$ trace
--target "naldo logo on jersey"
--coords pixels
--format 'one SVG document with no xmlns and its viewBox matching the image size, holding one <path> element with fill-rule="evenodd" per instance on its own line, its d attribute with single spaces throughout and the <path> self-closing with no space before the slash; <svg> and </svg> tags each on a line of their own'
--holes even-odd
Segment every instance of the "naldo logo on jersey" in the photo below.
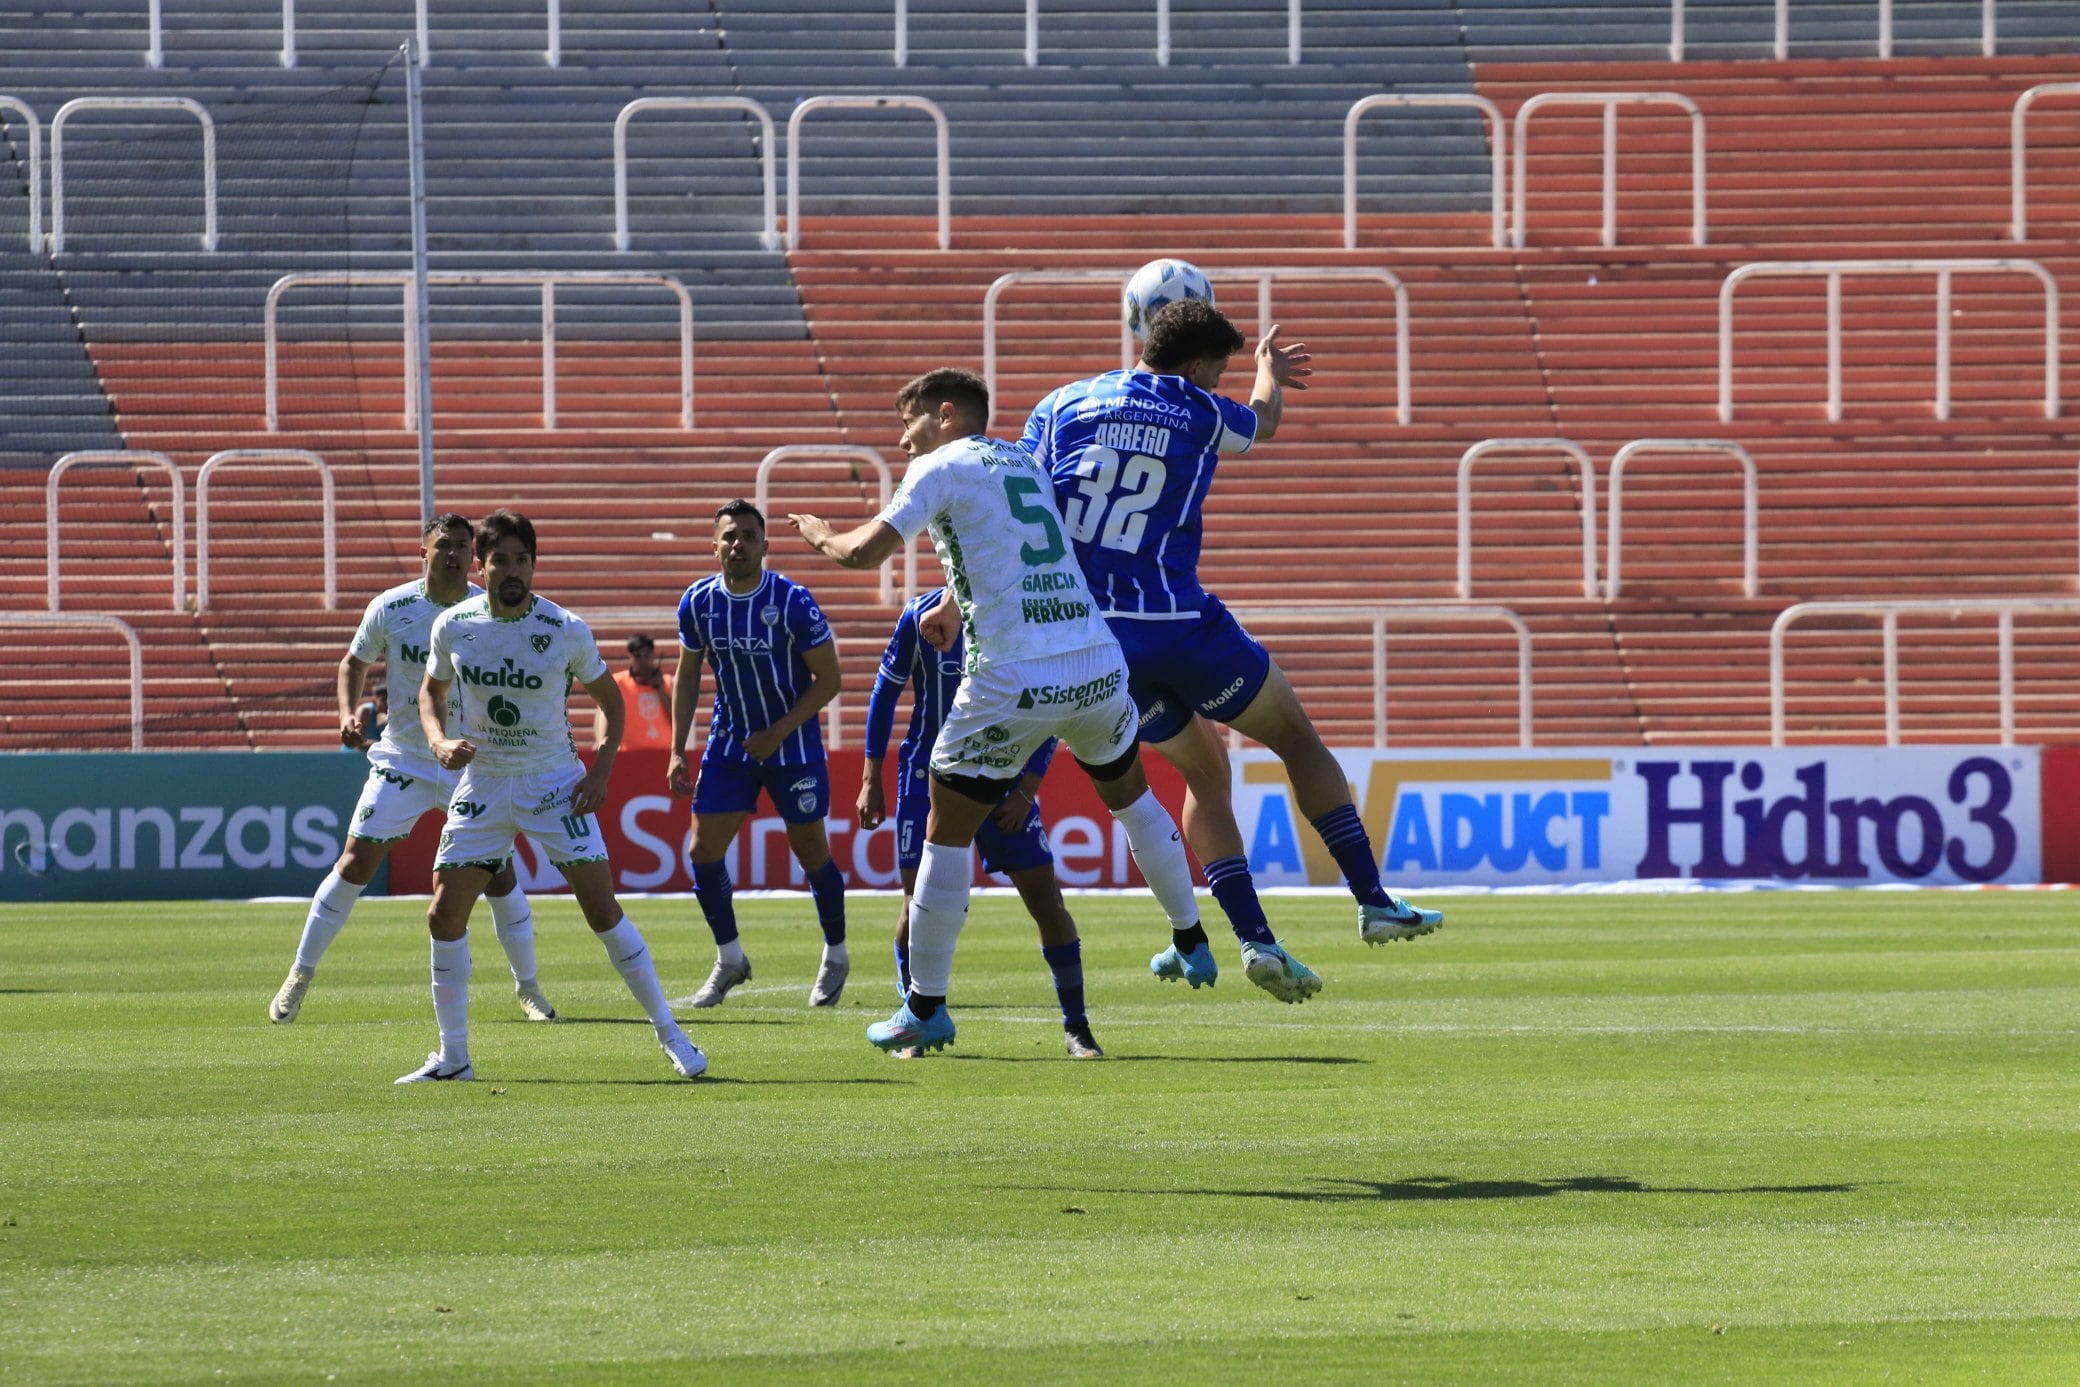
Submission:
<svg viewBox="0 0 2080 1387">
<path fill-rule="evenodd" d="M 463 683 L 480 687 L 538 690 L 544 687 L 544 679 L 519 668 L 512 657 L 506 657 L 500 667 L 488 670 L 460 662 L 456 665 Z"/>
</svg>

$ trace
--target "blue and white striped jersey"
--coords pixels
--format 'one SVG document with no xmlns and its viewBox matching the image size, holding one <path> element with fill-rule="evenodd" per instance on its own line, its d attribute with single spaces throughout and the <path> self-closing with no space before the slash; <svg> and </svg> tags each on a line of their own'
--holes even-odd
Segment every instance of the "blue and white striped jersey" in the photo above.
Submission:
<svg viewBox="0 0 2080 1387">
<path fill-rule="evenodd" d="M 958 635 L 950 650 L 939 652 L 919 636 L 919 621 L 941 601 L 941 590 L 935 589 L 920 595 L 904 606 L 883 655 L 869 703 L 865 735 L 865 757 L 876 762 L 885 756 L 898 701 L 906 684 L 913 690 L 909 725 L 899 749 L 899 761 L 905 772 L 924 764 L 961 684 L 965 667 L 965 640 Z M 1051 761 L 1057 740 L 1050 738 L 1030 758 L 1025 769 L 1044 776 Z"/>
<path fill-rule="evenodd" d="M 1206 594 L 1196 575 L 1202 540 L 1201 510 L 1220 455 L 1245 453 L 1256 438 L 1257 420 L 1251 408 L 1203 390 L 1181 376 L 1124 369 L 1060 387 L 1036 405 L 1020 441 L 1049 473 L 1078 560 L 1101 611 L 1108 616 L 1162 619 L 1196 617 Z"/>
<path fill-rule="evenodd" d="M 732 594 L 719 574 L 697 581 L 683 595 L 677 615 L 680 644 L 687 650 L 704 651 L 716 685 L 705 755 L 749 763 L 743 739 L 781 720 L 812 682 L 802 654 L 831 640 L 829 625 L 808 590 L 779 574 L 767 572 L 751 594 Z M 824 760 L 819 714 L 788 737 L 767 764 L 803 764 Z"/>
</svg>

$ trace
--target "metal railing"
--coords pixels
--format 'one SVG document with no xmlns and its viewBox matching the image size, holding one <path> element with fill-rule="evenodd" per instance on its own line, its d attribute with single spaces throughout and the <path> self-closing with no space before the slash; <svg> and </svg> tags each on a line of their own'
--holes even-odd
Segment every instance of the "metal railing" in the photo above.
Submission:
<svg viewBox="0 0 2080 1387">
<path fill-rule="evenodd" d="M 1935 419 L 1950 419 L 1951 349 L 1951 275 L 1958 273 L 2017 273 L 2034 275 L 2043 289 L 2045 309 L 2045 418 L 2059 418 L 2059 293 L 2054 279 L 2042 264 L 2028 259 L 1860 259 L 1835 261 L 1757 262 L 1741 265 L 1726 276 L 1719 295 L 1719 416 L 1722 422 L 1732 420 L 1733 295 L 1740 284 L 1759 277 L 1823 277 L 1827 280 L 1828 420 L 1842 419 L 1841 279 L 1844 274 L 1934 274 L 1937 278 L 1935 321 L 1937 345 Z"/>
<path fill-rule="evenodd" d="M 1813 615 L 1848 615 L 1879 616 L 1882 622 L 1885 733 L 1887 746 L 1900 745 L 1900 676 L 1898 660 L 1898 616 L 1903 613 L 1990 613 L 1998 615 L 1998 658 L 2000 745 L 2015 744 L 2013 618 L 2016 613 L 2080 615 L 2080 599 L 1940 599 L 1866 602 L 1854 601 L 1818 601 L 1797 603 L 1777 615 L 1770 632 L 1770 699 L 1771 745 L 1785 746 L 1786 696 L 1784 638 L 1792 624 Z"/>
<path fill-rule="evenodd" d="M 700 97 L 644 97 L 629 102 L 616 117 L 613 138 L 615 221 L 615 249 L 626 252 L 630 246 L 628 194 L 627 131 L 632 118 L 643 111 L 720 109 L 746 111 L 757 117 L 761 131 L 760 162 L 762 175 L 763 211 L 762 244 L 766 250 L 779 249 L 776 209 L 775 128 L 769 112 L 761 103 L 749 98 L 733 96 Z"/>
<path fill-rule="evenodd" d="M 1626 464 L 1641 453 L 1715 454 L 1733 458 L 1742 468 L 1744 485 L 1743 550 L 1743 591 L 1748 598 L 1758 595 L 1758 475 L 1755 460 L 1741 444 L 1725 440 L 1701 439 L 1645 438 L 1625 444 L 1612 459 L 1608 478 L 1606 596 L 1614 600 L 1621 594 L 1622 514 L 1622 481 Z"/>
<path fill-rule="evenodd" d="M 1506 248 L 1505 199 L 1505 166 L 1506 127 L 1500 110 L 1490 99 L 1472 94 L 1391 94 L 1374 94 L 1357 100 L 1349 109 L 1344 124 L 1344 248 L 1357 249 L 1357 162 L 1356 139 L 1360 120 L 1369 111 L 1384 108 L 1470 108 L 1481 112 L 1486 120 L 1491 146 L 1491 202 L 1492 244 L 1497 249 Z"/>
<path fill-rule="evenodd" d="M 877 482 L 877 514 L 889 504 L 894 488 L 893 474 L 888 461 L 877 451 L 864 445 L 808 444 L 776 447 L 760 460 L 755 476 L 755 502 L 760 512 L 770 519 L 769 506 L 770 477 L 775 467 L 782 463 L 812 460 L 864 462 L 874 470 Z M 917 592 L 916 551 L 913 543 L 903 547 L 903 586 L 900 600 L 895 594 L 892 557 L 880 567 L 879 600 L 885 604 L 908 601 Z"/>
<path fill-rule="evenodd" d="M 36 630 L 41 629 L 63 629 L 112 631 L 122 637 L 128 648 L 129 668 L 131 738 L 130 751 L 143 751 L 143 688 L 141 644 L 135 630 L 127 623 L 113 616 L 80 614 L 58 615 L 35 613 L 0 613 L 0 629 Z"/>
<path fill-rule="evenodd" d="M 693 386 L 694 317 L 691 296 L 677 276 L 640 272 L 606 271 L 433 271 L 426 276 L 430 286 L 538 286 L 541 294 L 543 385 L 543 429 L 557 428 L 556 321 L 555 286 L 600 287 L 652 285 L 669 289 L 679 304 L 680 348 L 680 428 L 694 429 Z M 292 288 L 325 285 L 350 287 L 394 285 L 403 288 L 404 340 L 407 363 L 403 429 L 417 427 L 417 398 L 409 383 L 411 346 L 419 330 L 409 271 L 355 271 L 351 272 L 301 272 L 283 275 L 269 289 L 264 306 L 265 407 L 267 432 L 279 432 L 278 391 L 279 300 Z"/>
<path fill-rule="evenodd" d="M 2010 122 L 2011 204 L 2010 237 L 2019 242 L 2028 240 L 2026 171 L 2027 153 L 2026 121 L 2028 112 L 2037 100 L 2048 97 L 2080 96 L 2080 81 L 2037 84 L 2020 94 L 2013 105 Z"/>
<path fill-rule="evenodd" d="M 215 125 L 207 110 L 194 99 L 175 96 L 91 96 L 72 99 L 59 108 L 51 122 L 51 250 L 54 255 L 64 251 L 64 181 L 63 136 L 65 123 L 74 115 L 91 110 L 178 110 L 192 115 L 200 122 L 203 144 L 205 225 L 201 243 L 204 250 L 215 252 L 218 240 L 217 179 Z"/>
<path fill-rule="evenodd" d="M 1558 451 L 1575 460 L 1582 480 L 1582 557 L 1584 597 L 1594 600 L 1598 595 L 1596 569 L 1595 475 L 1593 462 L 1584 448 L 1568 439 L 1556 438 L 1496 438 L 1474 444 L 1463 453 L 1457 471 L 1457 590 L 1462 599 L 1472 596 L 1471 561 L 1471 484 L 1473 463 L 1490 453 Z"/>
<path fill-rule="evenodd" d="M 1393 621 L 1440 622 L 1501 620 L 1515 632 L 1518 654 L 1518 745 L 1528 748 L 1533 745 L 1532 651 L 1529 629 L 1515 611 L 1503 606 L 1455 606 L 1376 604 L 1322 607 L 1300 607 L 1242 604 L 1229 609 L 1241 617 L 1324 624 L 1369 620 L 1372 630 L 1372 676 L 1374 739 L 1376 747 L 1388 747 L 1386 630 Z M 1228 735 L 1231 748 L 1239 744 L 1239 735 L 1231 728 Z"/>
<path fill-rule="evenodd" d="M 1554 106 L 1588 105 L 1601 107 L 1603 119 L 1602 160 L 1602 245 L 1616 245 L 1616 185 L 1617 107 L 1622 106 L 1673 106 L 1687 113 L 1691 133 L 1692 243 L 1702 246 L 1707 242 L 1706 222 L 1705 123 L 1702 112 L 1689 97 L 1673 92 L 1548 92 L 1531 96 L 1516 111 L 1513 156 L 1513 245 L 1524 249 L 1527 235 L 1526 199 L 1528 127 L 1531 116 L 1538 110 Z"/>
<path fill-rule="evenodd" d="M 895 0 L 893 59 L 895 67 L 907 66 L 909 53 L 909 0 Z M 1039 57 L 1039 0 L 1025 0 L 1024 57 L 1026 67 L 1038 66 Z M 1300 65 L 1302 51 L 1302 0 L 1287 0 L 1287 49 L 1289 65 Z M 1157 0 L 1156 16 L 1157 30 L 1156 54 L 1159 65 L 1168 66 L 1170 61 L 1170 0 Z"/>
<path fill-rule="evenodd" d="M 787 130 L 788 159 L 786 247 L 791 250 L 799 248 L 801 227 L 799 200 L 801 164 L 800 128 L 807 115 L 816 110 L 897 108 L 921 110 L 933 120 L 936 138 L 937 239 L 940 250 L 950 250 L 950 139 L 947 118 L 939 105 L 926 97 L 911 95 L 818 95 L 801 100 L 790 115 Z"/>
<path fill-rule="evenodd" d="M 299 449 L 227 449 L 210 456 L 200 469 L 196 486 L 196 609 L 201 612 L 209 609 L 210 555 L 210 482 L 216 473 L 231 464 L 273 462 L 314 467 L 320 477 L 322 521 L 323 610 L 337 610 L 336 537 L 336 494 L 332 470 L 318 453 Z"/>
<path fill-rule="evenodd" d="M 148 10 L 149 44 L 146 56 L 147 65 L 154 69 L 163 68 L 164 57 L 162 13 L 162 0 L 149 0 Z M 296 64 L 296 26 L 294 0 L 282 0 L 282 10 L 280 64 L 286 68 L 294 68 Z"/>
<path fill-rule="evenodd" d="M 26 121 L 28 134 L 27 145 L 28 239 L 30 253 L 35 254 L 42 252 L 42 220 L 41 123 L 32 107 L 18 98 L 0 95 L 0 111 L 14 111 Z"/>
<path fill-rule="evenodd" d="M 1203 270 L 1211 280 L 1254 279 L 1258 287 L 1258 323 L 1260 331 L 1273 323 L 1271 285 L 1276 280 L 1351 281 L 1381 283 L 1392 289 L 1396 308 L 1396 386 L 1398 422 L 1406 425 L 1412 419 L 1408 291 L 1399 276 L 1384 268 L 1218 267 Z M 989 287 L 984 298 L 984 378 L 991 395 L 991 420 L 997 409 L 997 321 L 999 300 L 1005 291 L 1017 285 L 1115 283 L 1124 288 L 1135 270 L 1088 270 L 1018 270 L 999 276 Z M 1133 335 L 1122 321 L 1121 332 L 1121 370 L 1133 366 L 1136 354 Z"/>
<path fill-rule="evenodd" d="M 59 585 L 60 563 L 59 484 L 65 473 L 76 467 L 104 465 L 157 468 L 169 476 L 171 493 L 170 516 L 172 581 L 172 610 L 180 612 L 186 609 L 185 573 L 186 561 L 184 520 L 185 490 L 179 467 L 165 454 L 144 450 L 83 450 L 65 454 L 49 470 L 46 486 L 46 584 L 48 609 L 52 612 L 60 611 Z"/>
<path fill-rule="evenodd" d="M 553 67 L 560 66 L 561 52 L 560 0 L 546 0 L 545 39 L 544 59 L 547 65 Z M 420 63 L 430 62 L 429 19 L 429 0 L 416 0 L 415 13 L 416 36 Z"/>
</svg>

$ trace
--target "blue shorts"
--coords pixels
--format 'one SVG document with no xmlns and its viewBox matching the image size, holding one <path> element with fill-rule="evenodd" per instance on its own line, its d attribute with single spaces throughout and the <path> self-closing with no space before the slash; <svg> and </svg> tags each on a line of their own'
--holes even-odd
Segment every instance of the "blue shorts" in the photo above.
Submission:
<svg viewBox="0 0 2080 1387">
<path fill-rule="evenodd" d="M 695 789 L 693 811 L 697 815 L 754 812 L 761 788 L 767 793 L 781 818 L 789 823 L 819 822 L 827 816 L 830 799 L 829 775 L 825 761 L 788 765 L 717 758 L 702 755 Z"/>
<path fill-rule="evenodd" d="M 1030 807 L 1026 821 L 1014 833 L 1003 833 L 986 819 L 974 838 L 985 872 L 1008 874 L 1052 864 L 1052 855 L 1036 804 Z M 922 759 L 916 767 L 903 766 L 899 774 L 894 820 L 897 838 L 897 860 L 900 871 L 913 871 L 920 865 L 930 807 L 928 773 Z"/>
<path fill-rule="evenodd" d="M 1268 676 L 1271 657 L 1215 597 L 1208 596 L 1197 620 L 1150 620 L 1108 617 L 1108 625 L 1121 644 L 1129 674 L 1129 691 L 1140 713 L 1140 737 L 1147 742 L 1164 742 L 1183 732 L 1193 713 L 1224 723 L 1251 704 Z"/>
</svg>

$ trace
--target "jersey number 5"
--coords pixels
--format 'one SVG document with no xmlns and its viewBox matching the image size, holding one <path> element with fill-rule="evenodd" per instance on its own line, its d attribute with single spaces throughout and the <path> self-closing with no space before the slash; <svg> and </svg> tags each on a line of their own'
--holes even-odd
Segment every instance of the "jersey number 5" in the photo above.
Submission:
<svg viewBox="0 0 2080 1387">
<path fill-rule="evenodd" d="M 1160 498 L 1168 473 L 1162 460 L 1137 454 L 1122 462 L 1116 450 L 1090 446 L 1079 459 L 1077 489 L 1083 495 L 1066 497 L 1063 513 L 1074 541 L 1130 553 L 1138 552 L 1146 533 L 1149 511 Z"/>
<path fill-rule="evenodd" d="M 1008 474 L 1003 480 L 1012 515 L 1023 524 L 1040 526 L 1044 534 L 1046 544 L 1039 546 L 1027 542 L 1021 546 L 1020 554 L 1023 561 L 1032 566 L 1044 566 L 1057 562 L 1066 555 L 1066 547 L 1053 511 L 1042 498 L 1040 483 L 1034 478 Z"/>
</svg>

